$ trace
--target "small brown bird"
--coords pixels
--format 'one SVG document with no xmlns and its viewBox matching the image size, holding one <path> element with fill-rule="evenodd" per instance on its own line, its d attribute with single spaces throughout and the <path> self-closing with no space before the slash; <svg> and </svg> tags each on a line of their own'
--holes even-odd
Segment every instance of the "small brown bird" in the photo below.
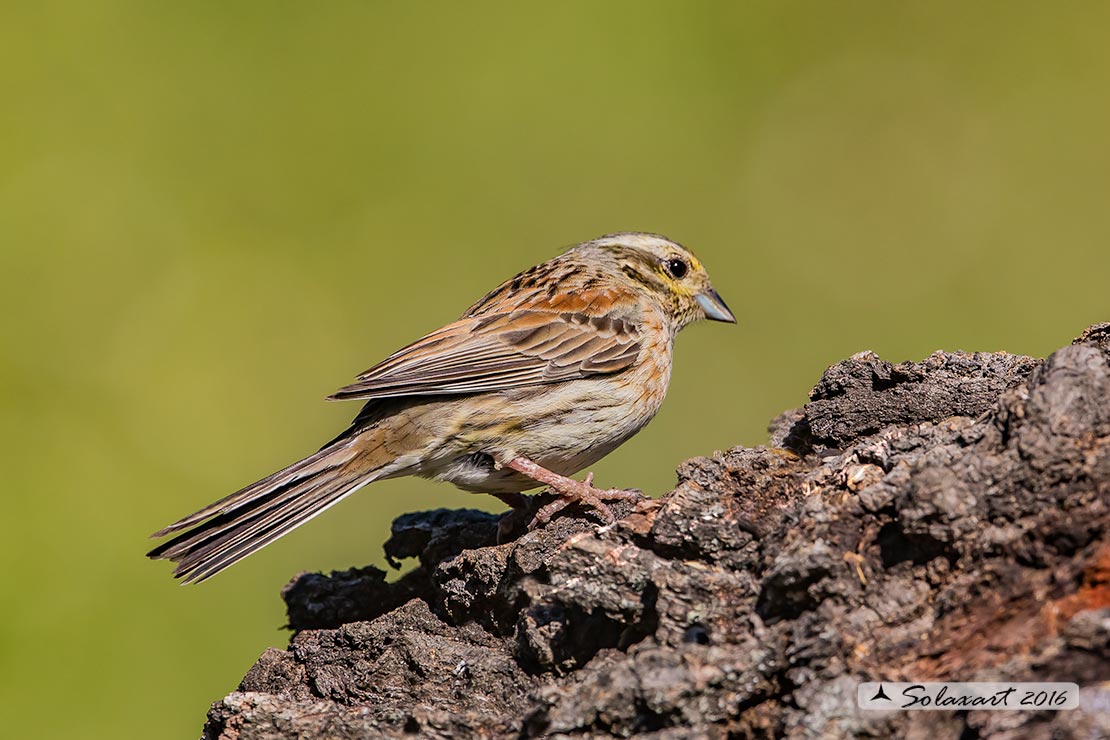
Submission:
<svg viewBox="0 0 1110 740">
<path fill-rule="evenodd" d="M 153 537 L 181 533 L 147 553 L 149 557 L 177 562 L 174 575 L 192 583 L 205 580 L 284 535 L 372 481 L 410 475 L 448 481 L 467 491 L 491 493 L 515 508 L 525 504 L 520 492 L 546 485 L 561 498 L 536 512 L 533 525 L 545 523 L 559 509 L 573 502 L 595 508 L 607 522 L 613 519 L 604 501 L 640 495 L 629 491 L 595 489 L 590 474 L 583 483 L 568 477 L 597 462 L 644 427 L 659 410 L 669 382 L 674 337 L 685 325 L 702 318 L 734 323 L 736 319 L 713 287 L 703 266 L 686 248 L 660 235 L 621 232 L 586 242 L 505 282 L 468 309 L 461 318 L 397 351 L 328 398 L 367 401 L 349 428 L 317 452 L 156 532 Z"/>
</svg>

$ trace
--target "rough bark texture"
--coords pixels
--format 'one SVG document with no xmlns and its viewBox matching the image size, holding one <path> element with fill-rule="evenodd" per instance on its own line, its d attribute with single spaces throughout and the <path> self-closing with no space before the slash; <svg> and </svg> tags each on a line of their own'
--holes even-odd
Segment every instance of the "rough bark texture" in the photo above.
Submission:
<svg viewBox="0 0 1110 740">
<path fill-rule="evenodd" d="M 682 463 L 673 493 L 619 509 L 624 518 L 607 528 L 568 513 L 544 528 L 496 546 L 498 517 L 468 510 L 412 513 L 397 520 L 386 549 L 391 558 L 418 557 L 420 566 L 392 585 L 377 568 L 298 577 L 284 592 L 294 636 L 287 650 L 268 649 L 235 692 L 212 706 L 204 736 L 228 739 L 398 737 L 749 737 L 1086 738 L 1110 735 L 1110 330 L 1102 324 L 1044 360 L 1000 354 L 936 353 L 922 362 L 893 365 L 865 352 L 828 369 L 805 406 L 774 421 L 771 448 L 737 448 Z M 855 708 L 855 684 L 862 680 L 1060 680 L 1080 683 L 1085 709 L 1068 712 L 861 712 Z"/>
</svg>

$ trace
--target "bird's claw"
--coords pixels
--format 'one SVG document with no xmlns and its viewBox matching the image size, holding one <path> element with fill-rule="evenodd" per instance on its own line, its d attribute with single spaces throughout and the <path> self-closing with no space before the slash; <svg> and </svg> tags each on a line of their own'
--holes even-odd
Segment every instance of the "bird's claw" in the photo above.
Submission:
<svg viewBox="0 0 1110 740">
<path fill-rule="evenodd" d="M 623 501 L 643 498 L 643 494 L 638 491 L 615 489 L 597 489 L 592 486 L 593 477 L 592 473 L 587 475 L 584 485 L 565 490 L 551 488 L 559 497 L 537 509 L 528 527 L 529 532 L 545 525 L 559 512 L 572 505 L 580 505 L 589 513 L 594 513 L 605 525 L 614 523 L 617 519 L 605 501 Z"/>
</svg>

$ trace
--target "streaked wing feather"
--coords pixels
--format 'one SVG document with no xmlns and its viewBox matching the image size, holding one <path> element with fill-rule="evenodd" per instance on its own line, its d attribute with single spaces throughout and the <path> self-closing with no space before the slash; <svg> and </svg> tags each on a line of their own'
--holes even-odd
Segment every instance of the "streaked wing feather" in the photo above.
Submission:
<svg viewBox="0 0 1110 740">
<path fill-rule="evenodd" d="M 613 317 L 541 310 L 511 310 L 504 313 L 467 316 L 409 345 L 360 375 L 357 382 L 340 389 L 330 399 L 367 399 L 419 395 L 465 394 L 497 391 L 522 386 L 557 382 L 594 375 L 620 372 L 634 363 L 641 350 L 641 339 L 634 323 Z"/>
</svg>

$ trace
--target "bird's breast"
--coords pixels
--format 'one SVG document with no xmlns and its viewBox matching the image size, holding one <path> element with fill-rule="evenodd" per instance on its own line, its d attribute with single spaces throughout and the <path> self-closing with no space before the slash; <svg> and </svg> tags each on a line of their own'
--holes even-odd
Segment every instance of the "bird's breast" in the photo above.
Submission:
<svg viewBox="0 0 1110 740">
<path fill-rule="evenodd" d="M 493 463 L 521 455 L 556 473 L 569 476 L 588 468 L 633 436 L 656 415 L 664 399 L 670 375 L 670 342 L 645 352 L 637 364 L 621 373 L 478 395 L 463 400 L 458 404 L 453 438 L 441 451 L 435 469 L 423 473 L 473 491 L 498 492 L 521 491 L 539 487 L 536 483 Z"/>
</svg>

